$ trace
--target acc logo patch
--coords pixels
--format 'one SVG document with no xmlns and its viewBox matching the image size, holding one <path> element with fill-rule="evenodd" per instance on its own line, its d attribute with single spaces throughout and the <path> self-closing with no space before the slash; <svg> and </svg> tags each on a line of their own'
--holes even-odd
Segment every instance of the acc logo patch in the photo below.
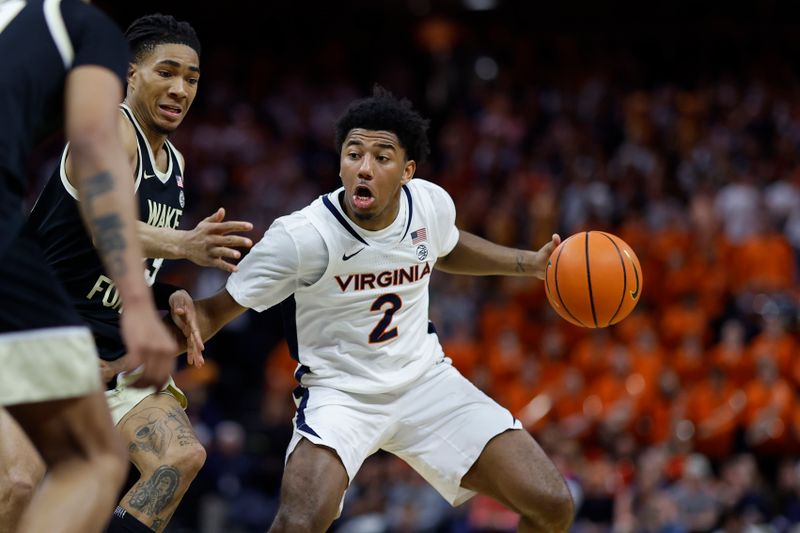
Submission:
<svg viewBox="0 0 800 533">
<path fill-rule="evenodd" d="M 179 203 L 182 209 L 183 208 L 185 207 L 185 198 L 183 190 L 182 190 L 180 191 L 179 192 Z"/>
<path fill-rule="evenodd" d="M 427 246 L 424 244 L 419 244 L 421 245 L 417 246 L 416 253 L 417 257 L 420 262 L 425 261 L 425 260 L 428 256 L 429 252 Z"/>
</svg>

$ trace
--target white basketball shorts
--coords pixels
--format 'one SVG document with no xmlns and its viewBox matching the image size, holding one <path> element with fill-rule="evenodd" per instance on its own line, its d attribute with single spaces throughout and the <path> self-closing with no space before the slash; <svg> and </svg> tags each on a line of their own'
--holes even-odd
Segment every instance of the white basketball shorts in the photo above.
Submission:
<svg viewBox="0 0 800 533">
<path fill-rule="evenodd" d="M 351 482 L 366 458 L 381 448 L 403 459 L 425 479 L 452 505 L 457 506 L 471 498 L 475 492 L 460 487 L 461 480 L 476 461 L 489 441 L 499 434 L 511 429 L 522 429 L 521 423 L 506 409 L 499 405 L 462 376 L 446 359 L 434 366 L 415 383 L 399 391 L 375 395 L 364 395 L 348 393 L 322 386 L 303 387 L 294 421 L 294 433 L 287 450 L 287 460 L 302 438 L 335 450 L 343 464 Z"/>
</svg>

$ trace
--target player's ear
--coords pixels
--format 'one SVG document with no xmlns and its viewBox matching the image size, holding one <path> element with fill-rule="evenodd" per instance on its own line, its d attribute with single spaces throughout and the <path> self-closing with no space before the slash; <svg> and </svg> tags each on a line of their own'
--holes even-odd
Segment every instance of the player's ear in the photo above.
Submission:
<svg viewBox="0 0 800 533">
<path fill-rule="evenodd" d="M 136 72 L 136 65 L 132 63 L 129 63 L 127 73 L 127 81 L 128 85 L 132 85 L 135 80 Z"/>
<path fill-rule="evenodd" d="M 413 160 L 408 160 L 405 164 L 403 175 L 401 179 L 401 185 L 405 185 L 413 178 L 416 168 L 416 162 Z"/>
</svg>

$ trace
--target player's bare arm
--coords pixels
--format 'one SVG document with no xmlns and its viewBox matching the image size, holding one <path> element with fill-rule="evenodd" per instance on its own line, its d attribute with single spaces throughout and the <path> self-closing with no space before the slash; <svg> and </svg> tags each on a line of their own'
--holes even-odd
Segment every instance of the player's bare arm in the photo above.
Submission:
<svg viewBox="0 0 800 533">
<path fill-rule="evenodd" d="M 544 279 L 547 262 L 552 252 L 561 242 L 559 235 L 554 234 L 549 242 L 536 251 L 521 250 L 498 245 L 464 230 L 459 230 L 459 239 L 454 249 L 446 256 L 439 259 L 436 264 L 436 269 L 453 274 L 484 275 L 534 276 L 540 279 Z"/>
<path fill-rule="evenodd" d="M 179 230 L 166 227 L 155 227 L 139 220 L 138 233 L 143 245 L 145 257 L 171 259 L 186 259 L 200 266 L 214 267 L 227 272 L 234 272 L 239 269 L 228 260 L 237 261 L 241 256 L 239 249 L 249 249 L 253 244 L 252 239 L 235 234 L 252 230 L 252 223 L 244 221 L 225 221 L 225 208 L 220 208 L 212 214 L 201 221 L 192 230 Z"/>
<path fill-rule="evenodd" d="M 116 106 L 121 96 L 119 80 L 107 69 L 91 66 L 75 68 L 68 77 L 66 87 L 66 133 L 71 142 L 76 185 L 81 196 L 80 209 L 106 268 L 125 302 L 127 312 L 122 317 L 122 332 L 130 353 L 144 364 L 144 371 L 140 382 L 142 386 L 163 385 L 174 365 L 174 361 L 169 355 L 175 352 L 174 343 L 162 326 L 156 313 L 152 294 L 141 275 L 142 250 L 135 233 L 135 226 L 129 222 L 136 219 L 132 185 L 118 139 L 117 124 L 92 111 L 99 106 Z"/>
</svg>

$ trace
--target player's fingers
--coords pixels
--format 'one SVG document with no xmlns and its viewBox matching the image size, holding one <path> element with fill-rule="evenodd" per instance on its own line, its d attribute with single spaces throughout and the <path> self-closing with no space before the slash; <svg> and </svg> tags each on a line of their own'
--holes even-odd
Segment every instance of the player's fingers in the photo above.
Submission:
<svg viewBox="0 0 800 533">
<path fill-rule="evenodd" d="M 208 249 L 208 255 L 212 257 L 218 258 L 239 259 L 241 256 L 241 252 L 235 249 L 227 247 L 221 246 L 216 246 Z"/>
<path fill-rule="evenodd" d="M 253 243 L 251 239 L 242 236 L 236 235 L 229 235 L 225 236 L 219 236 L 215 239 L 213 239 L 213 243 L 218 246 L 222 246 L 236 248 L 248 248 L 252 247 Z"/>
<path fill-rule="evenodd" d="M 221 259 L 214 259 L 206 266 L 210 266 L 221 270 L 225 272 L 232 273 L 238 271 L 238 267 Z"/>
<path fill-rule="evenodd" d="M 243 221 L 227 221 L 215 223 L 211 229 L 214 233 L 221 234 L 225 234 L 233 232 L 242 232 L 251 231 L 253 227 L 252 223 Z"/>
<path fill-rule="evenodd" d="M 220 207 L 213 213 L 207 217 L 202 221 L 212 223 L 217 223 L 221 222 L 224 218 L 225 212 L 224 208 Z"/>
</svg>

